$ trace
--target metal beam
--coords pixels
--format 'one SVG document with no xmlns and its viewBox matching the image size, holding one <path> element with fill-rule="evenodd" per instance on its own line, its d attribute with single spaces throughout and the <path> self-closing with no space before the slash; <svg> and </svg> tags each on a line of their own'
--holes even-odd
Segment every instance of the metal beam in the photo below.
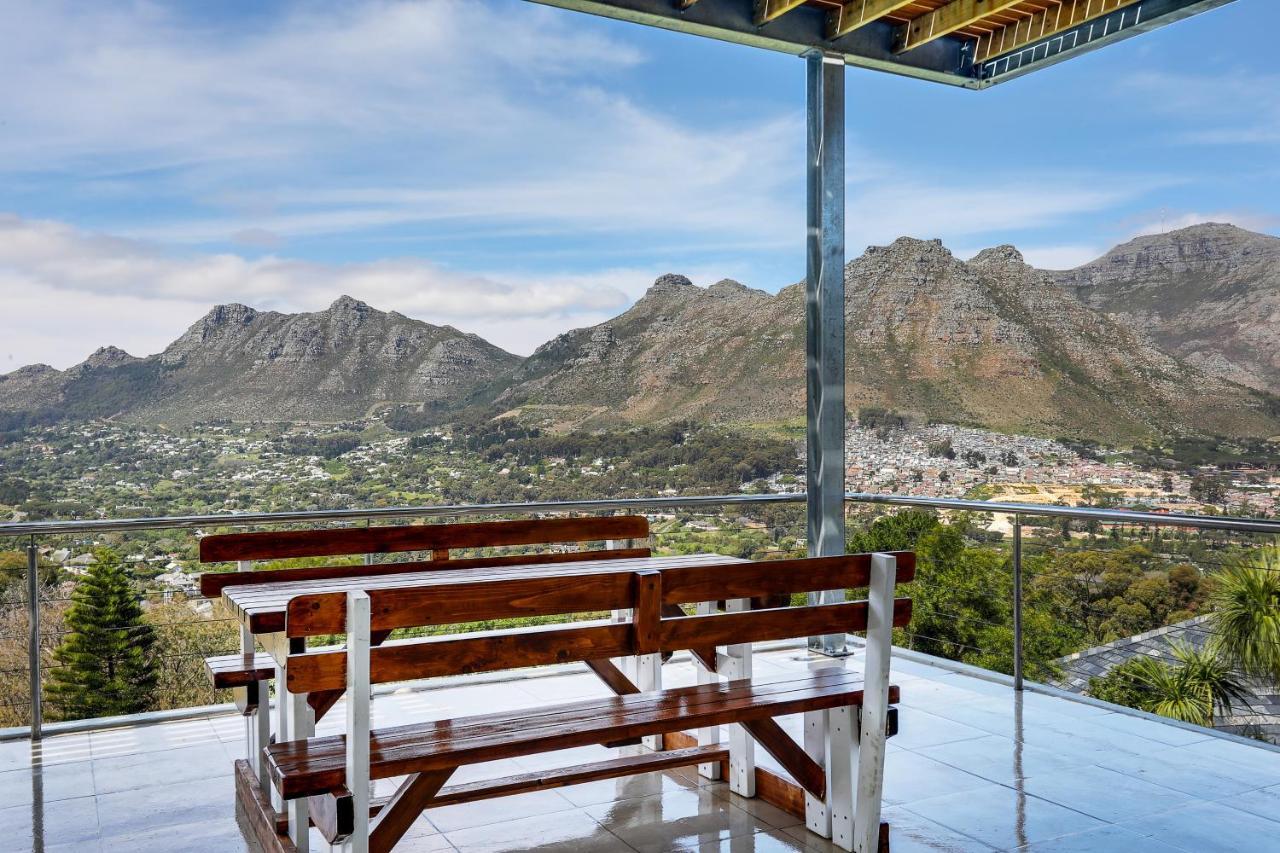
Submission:
<svg viewBox="0 0 1280 853">
<path fill-rule="evenodd" d="M 914 0 L 850 0 L 829 13 L 826 31 L 826 37 L 833 40 L 852 32 L 857 29 L 895 12 L 916 1 Z"/>
<path fill-rule="evenodd" d="M 958 39 L 941 39 L 901 57 L 891 51 L 894 26 L 889 20 L 876 20 L 833 41 L 826 36 L 828 8 L 801 4 L 762 27 L 754 22 L 754 0 L 697 0 L 696 4 L 671 0 L 528 0 L 537 3 L 668 30 L 799 56 L 813 49 L 840 55 L 848 65 L 975 89 L 984 85 L 976 78 L 965 45 Z"/>
<path fill-rule="evenodd" d="M 807 267 L 806 277 L 807 503 L 808 555 L 831 556 L 845 553 L 844 493 L 845 389 L 845 301 L 844 274 L 845 252 L 845 66 L 841 57 L 816 51 L 806 54 L 807 92 Z M 810 647 L 828 654 L 845 653 L 845 638 L 842 634 L 810 639 Z M 843 602 L 844 590 L 810 593 L 811 602 Z"/>
<path fill-rule="evenodd" d="M 895 34 L 893 48 L 895 54 L 910 51 L 971 25 L 987 17 L 1025 2 L 1025 0 L 953 0 L 948 4 L 899 26 Z"/>
<path fill-rule="evenodd" d="M 1142 0 L 1054 0 L 1055 5 L 1035 12 L 1010 24 L 996 28 L 978 39 L 974 61 L 981 62 L 1017 50 L 1039 40 L 1056 35 L 1087 21 L 1094 20 L 1119 9 L 1137 4 Z"/>
<path fill-rule="evenodd" d="M 1128 5 L 1055 34 L 1036 39 L 1023 47 L 975 64 L 975 68 L 984 88 L 1016 78 L 1101 48 L 1231 3 L 1236 0 L 1141 0 L 1136 4 Z"/>
</svg>

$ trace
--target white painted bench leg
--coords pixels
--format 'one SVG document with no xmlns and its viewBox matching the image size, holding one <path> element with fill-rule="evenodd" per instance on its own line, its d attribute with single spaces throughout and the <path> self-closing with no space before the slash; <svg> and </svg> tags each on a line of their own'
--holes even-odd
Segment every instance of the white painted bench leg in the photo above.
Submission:
<svg viewBox="0 0 1280 853">
<path fill-rule="evenodd" d="M 730 787 L 733 792 L 745 797 L 754 797 L 756 792 L 755 767 L 755 741 L 739 723 L 730 725 Z M 752 648 L 750 643 L 729 645 L 726 650 L 724 677 L 729 680 L 749 680 L 752 675 Z M 750 609 L 750 599 L 732 599 L 725 604 L 728 612 L 742 612 Z"/>
<path fill-rule="evenodd" d="M 282 632 L 263 636 L 261 640 L 265 648 L 269 649 L 276 662 L 275 680 L 276 690 L 275 721 L 275 733 L 277 742 L 287 742 L 290 738 L 288 695 L 284 689 L 287 665 L 288 642 Z M 272 806 L 275 812 L 282 814 L 285 810 L 285 803 L 275 786 L 271 785 L 268 789 L 270 793 Z"/>
<path fill-rule="evenodd" d="M 827 782 L 826 798 L 821 799 L 806 791 L 805 796 L 805 818 L 806 828 L 824 838 L 831 838 L 831 812 L 829 807 L 831 784 L 831 770 L 828 756 L 827 711 L 810 711 L 804 713 L 804 747 L 807 755 L 826 770 Z"/>
<path fill-rule="evenodd" d="M 367 853 L 369 846 L 370 816 L 370 739 L 371 693 L 370 688 L 371 608 L 369 596 L 363 591 L 350 591 L 347 597 L 346 758 L 347 789 L 351 793 L 354 815 L 353 832 L 339 848 L 345 853 Z"/>
<path fill-rule="evenodd" d="M 257 683 L 248 690 L 257 690 L 257 709 L 245 717 L 245 729 L 247 760 L 251 769 L 255 774 L 263 791 L 272 791 L 267 765 L 262 756 L 262 752 L 270 743 L 270 681 L 264 680 Z M 240 652 L 245 655 L 251 655 L 256 652 L 255 637 L 246 625 L 242 624 L 240 632 Z M 237 572 L 248 572 L 253 570 L 253 561 L 237 561 Z"/>
<path fill-rule="evenodd" d="M 894 586 L 896 578 L 896 558 L 889 554 L 878 553 L 872 556 L 869 594 L 867 639 L 864 666 L 864 693 L 859 734 L 856 784 L 857 788 L 854 849 L 858 853 L 878 853 L 888 713 L 890 659 L 891 655 Z"/>
<path fill-rule="evenodd" d="M 709 726 L 698 729 L 696 733 L 699 746 L 709 746 L 721 743 L 722 733 L 720 726 Z M 714 672 L 707 669 L 699 662 L 695 660 L 695 668 L 697 679 L 697 684 L 701 685 L 717 683 L 720 677 Z M 721 763 L 717 762 L 698 764 L 698 771 L 701 776 L 710 780 L 719 780 L 721 776 Z M 702 602 L 697 604 L 697 614 L 702 615 L 709 615 L 715 612 L 716 602 Z M 718 654 L 717 650 L 713 648 L 711 654 Z"/>
<path fill-rule="evenodd" d="M 661 654 L 644 654 L 633 658 L 637 671 L 637 676 L 634 681 L 641 691 L 646 692 L 660 691 L 662 687 L 662 665 Z M 664 749 L 664 739 L 662 734 L 644 736 L 642 740 L 644 746 L 648 749 L 658 751 Z"/>
<path fill-rule="evenodd" d="M 302 740 L 315 735 L 315 717 L 306 693 L 291 693 L 283 686 L 287 684 L 287 663 L 280 663 L 277 668 L 277 683 L 281 692 L 278 702 L 284 709 L 281 737 L 285 740 Z M 286 811 L 288 816 L 289 836 L 299 853 L 309 853 L 309 806 L 306 797 L 287 801 Z M 282 641 L 290 652 L 301 652 L 305 650 L 305 640 L 284 638 L 281 634 Z"/>
<path fill-rule="evenodd" d="M 830 831 L 829 837 L 835 846 L 848 851 L 854 850 L 855 820 L 854 781 L 856 770 L 857 713 L 855 708 L 848 706 L 826 710 L 827 742 L 827 804 L 829 813 Z"/>
</svg>

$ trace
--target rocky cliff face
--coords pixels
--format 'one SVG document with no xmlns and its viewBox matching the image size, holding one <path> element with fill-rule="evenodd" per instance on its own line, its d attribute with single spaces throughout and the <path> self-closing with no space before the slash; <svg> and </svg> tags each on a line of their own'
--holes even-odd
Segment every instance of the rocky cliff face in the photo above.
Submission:
<svg viewBox="0 0 1280 853">
<path fill-rule="evenodd" d="M 243 305 L 216 306 L 159 355 L 139 360 L 117 350 L 100 350 L 82 364 L 61 373 L 32 367 L 0 379 L 0 406 L 28 409 L 37 397 L 47 406 L 64 406 L 73 414 L 83 412 L 86 394 L 96 400 L 93 415 L 111 414 L 134 420 L 179 423 L 214 418 L 284 420 L 337 420 L 362 417 L 383 403 L 460 403 L 477 389 L 513 368 L 521 359 L 476 337 L 446 326 L 433 326 L 393 312 L 385 313 L 344 295 L 323 312 L 290 315 L 258 311 Z M 114 386 L 120 392 L 105 395 L 115 403 L 113 412 L 103 391 Z"/>
<path fill-rule="evenodd" d="M 1053 274 L 1056 281 L 1089 306 L 1109 314 L 1150 336 L 1157 344 L 1208 373 L 1258 389 L 1280 394 L 1280 238 L 1250 232 L 1230 225 L 1204 224 L 1163 234 L 1140 237 L 1116 248 L 1100 259 L 1077 269 Z"/>
<path fill-rule="evenodd" d="M 1263 398 L 1163 353 L 1138 332 L 1086 306 L 1056 284 L 1052 274 L 1030 268 L 1012 246 L 990 248 L 965 264 L 938 242 L 903 238 L 886 247 L 873 247 L 845 268 L 848 406 L 883 405 L 917 413 L 920 417 L 1006 429 L 1131 441 L 1169 430 L 1268 435 L 1280 429 Z M 681 276 L 663 276 L 633 308 L 609 323 L 568 333 L 543 346 L 515 372 L 513 383 L 497 398 L 500 404 L 570 423 L 693 417 L 776 422 L 804 417 L 803 285 L 792 285 L 774 296 L 725 281 L 703 291 Z"/>
</svg>

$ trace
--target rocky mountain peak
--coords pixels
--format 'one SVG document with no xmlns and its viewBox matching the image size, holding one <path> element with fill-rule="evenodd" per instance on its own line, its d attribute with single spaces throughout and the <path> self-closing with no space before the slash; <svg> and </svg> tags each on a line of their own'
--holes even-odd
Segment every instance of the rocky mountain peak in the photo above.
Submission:
<svg viewBox="0 0 1280 853">
<path fill-rule="evenodd" d="M 1003 244 L 998 246 L 984 249 L 969 261 L 970 265 L 982 267 L 1004 267 L 1011 266 L 1020 267 L 1026 265 L 1024 257 L 1016 247 L 1008 244 Z"/>
<path fill-rule="evenodd" d="M 83 366 L 92 368 L 109 367 L 140 360 L 121 349 L 114 346 L 105 346 L 98 349 L 83 362 Z"/>
<path fill-rule="evenodd" d="M 710 286 L 707 290 L 707 295 L 717 298 L 728 298 L 753 294 L 759 294 L 763 291 L 754 290 L 733 279 L 723 279 Z"/>
<path fill-rule="evenodd" d="M 259 314 L 256 310 L 248 306 L 238 303 L 229 303 L 216 306 L 209 311 L 197 325 L 210 329 L 227 326 L 241 326 L 250 324 Z"/>
<path fill-rule="evenodd" d="M 682 292 L 695 287 L 689 278 L 679 274 L 669 273 L 658 277 L 647 292 L 645 296 L 676 293 Z"/>
<path fill-rule="evenodd" d="M 377 313 L 371 306 L 364 302 L 344 294 L 334 301 L 325 312 L 334 315 L 354 315 L 363 317 L 371 313 Z"/>
</svg>

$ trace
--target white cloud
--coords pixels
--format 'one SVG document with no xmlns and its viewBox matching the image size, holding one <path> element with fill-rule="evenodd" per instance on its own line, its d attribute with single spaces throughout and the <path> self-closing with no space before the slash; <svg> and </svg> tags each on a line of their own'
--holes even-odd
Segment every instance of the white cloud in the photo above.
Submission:
<svg viewBox="0 0 1280 853">
<path fill-rule="evenodd" d="M 654 270 L 612 269 L 589 275 L 534 277 L 462 272 L 411 259 L 333 265 L 273 256 L 250 260 L 233 254 L 173 254 L 142 242 L 87 233 L 61 223 L 0 216 L 0 338 L 8 342 L 0 356 L 21 363 L 39 360 L 65 368 L 98 346 L 111 343 L 141 355 L 158 351 L 215 303 L 242 302 L 260 308 L 287 312 L 321 310 L 340 294 L 350 294 L 383 310 L 393 310 L 437 324 L 450 324 L 482 335 L 516 351 L 525 352 L 570 327 L 593 324 L 626 308 L 656 276 Z"/>
</svg>

